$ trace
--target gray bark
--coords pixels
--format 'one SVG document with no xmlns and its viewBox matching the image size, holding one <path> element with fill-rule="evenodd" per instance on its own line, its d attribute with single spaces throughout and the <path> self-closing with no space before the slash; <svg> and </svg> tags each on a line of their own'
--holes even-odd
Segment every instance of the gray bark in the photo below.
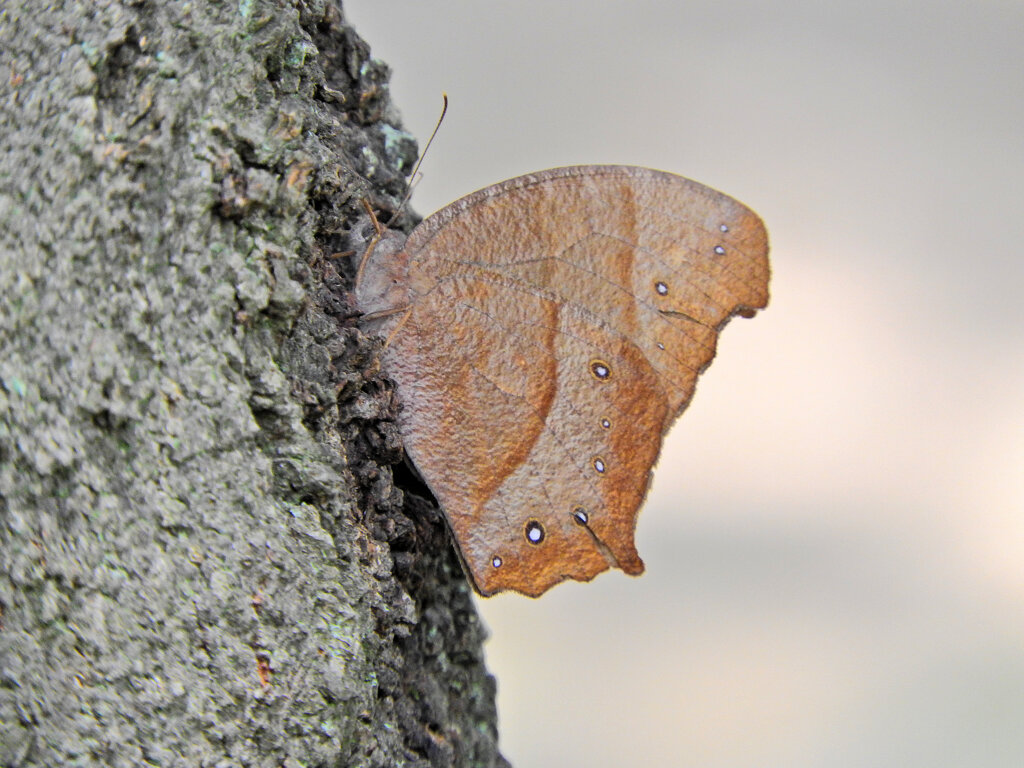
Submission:
<svg viewBox="0 0 1024 768">
<path fill-rule="evenodd" d="M 440 517 L 433 505 L 395 488 L 390 465 L 402 457 L 390 389 L 350 308 L 350 260 L 336 256 L 364 197 L 382 212 L 396 208 L 417 149 L 388 102 L 387 73 L 328 0 L 243 0 L 229 3 L 84 0 L 62 4 L 9 0 L 0 7 L 0 672 L 0 766 L 392 766 L 499 765 L 493 681 L 482 664 L 483 631 Z"/>
</svg>

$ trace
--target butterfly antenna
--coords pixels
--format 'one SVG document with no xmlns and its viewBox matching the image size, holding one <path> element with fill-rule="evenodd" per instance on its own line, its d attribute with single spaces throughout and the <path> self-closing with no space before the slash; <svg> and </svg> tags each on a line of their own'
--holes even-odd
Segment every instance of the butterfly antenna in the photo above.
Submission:
<svg viewBox="0 0 1024 768">
<path fill-rule="evenodd" d="M 407 191 L 400 204 L 391 218 L 386 222 L 385 227 L 390 227 L 405 206 L 411 196 L 416 180 L 419 169 L 442 123 L 447 111 L 448 105 L 448 98 L 446 93 L 443 93 L 443 105 L 441 113 L 429 138 L 414 167 L 410 177 L 410 183 Z"/>
<path fill-rule="evenodd" d="M 363 205 L 370 217 L 375 233 L 368 246 L 360 262 L 356 276 L 355 285 L 357 289 L 361 283 L 366 266 L 376 246 L 382 237 L 384 228 L 389 227 L 399 215 L 411 196 L 419 169 L 435 137 L 446 114 L 448 106 L 448 98 L 446 93 L 442 93 L 443 99 L 443 105 L 441 113 L 429 138 L 414 167 L 410 177 L 411 181 L 405 194 L 395 212 L 382 227 L 368 201 L 364 198 Z"/>
</svg>

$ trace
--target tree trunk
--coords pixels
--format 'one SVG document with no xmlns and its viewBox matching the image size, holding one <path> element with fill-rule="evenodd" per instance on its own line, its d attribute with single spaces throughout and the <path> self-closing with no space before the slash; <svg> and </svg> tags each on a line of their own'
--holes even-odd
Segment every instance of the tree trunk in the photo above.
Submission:
<svg viewBox="0 0 1024 768">
<path fill-rule="evenodd" d="M 483 630 L 441 518 L 431 504 L 394 488 L 390 465 L 402 457 L 390 387 L 379 371 L 375 348 L 359 333 L 347 294 L 354 269 L 342 251 L 345 232 L 365 198 L 381 212 L 396 209 L 417 150 L 389 103 L 386 66 L 374 60 L 331 0 L 241 0 L 231 3 L 82 0 L 54 9 L 51 3 L 7 0 L 0 11 L 0 232 L 0 765 L 7 766 L 481 766 L 506 764 L 497 751 L 493 680 L 482 665 Z"/>
</svg>

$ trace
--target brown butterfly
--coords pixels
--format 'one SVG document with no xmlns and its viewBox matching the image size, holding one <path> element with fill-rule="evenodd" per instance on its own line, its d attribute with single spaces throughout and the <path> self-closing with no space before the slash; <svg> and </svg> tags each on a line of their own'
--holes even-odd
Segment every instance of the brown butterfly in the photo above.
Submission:
<svg viewBox="0 0 1024 768">
<path fill-rule="evenodd" d="M 633 540 L 635 522 L 666 432 L 691 399 L 697 377 L 713 359 L 718 332 L 733 315 L 750 316 L 767 305 L 769 272 L 767 234 L 759 217 L 734 199 L 678 175 L 632 166 L 580 166 L 551 169 L 498 183 L 456 201 L 423 221 L 408 237 L 389 229 L 373 247 L 357 283 L 356 298 L 366 329 L 386 342 L 381 359 L 400 400 L 399 424 L 407 453 L 445 512 L 469 578 L 483 596 L 510 589 L 535 597 L 565 579 L 587 580 L 612 566 L 635 575 L 644 571 Z"/>
</svg>

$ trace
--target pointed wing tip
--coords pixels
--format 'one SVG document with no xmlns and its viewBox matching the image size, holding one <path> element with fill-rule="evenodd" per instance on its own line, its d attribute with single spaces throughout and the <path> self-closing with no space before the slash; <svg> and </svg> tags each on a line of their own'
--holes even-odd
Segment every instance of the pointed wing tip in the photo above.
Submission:
<svg viewBox="0 0 1024 768">
<path fill-rule="evenodd" d="M 757 306 L 745 305 L 738 306 L 731 314 L 731 316 L 736 316 L 748 319 L 755 317 L 759 312 L 765 309 L 767 305 L 767 301 L 761 303 Z"/>
</svg>

